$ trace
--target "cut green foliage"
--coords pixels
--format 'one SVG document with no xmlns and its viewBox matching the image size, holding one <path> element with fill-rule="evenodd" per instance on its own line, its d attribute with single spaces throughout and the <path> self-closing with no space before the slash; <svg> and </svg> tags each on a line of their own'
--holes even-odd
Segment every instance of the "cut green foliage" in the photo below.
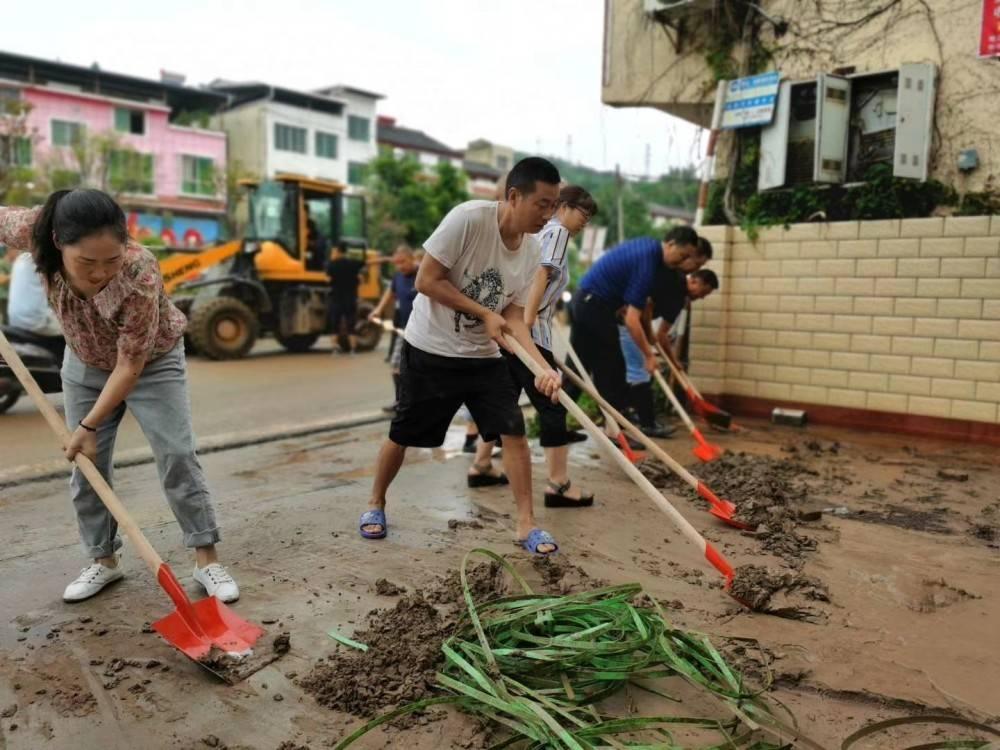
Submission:
<svg viewBox="0 0 1000 750">
<path fill-rule="evenodd" d="M 341 741 L 337 748 L 345 748 L 372 729 L 405 714 L 448 703 L 506 730 L 508 736 L 492 746 L 530 749 L 590 750 L 598 748 L 732 748 L 774 750 L 784 747 L 820 747 L 804 737 L 759 692 L 747 687 L 738 671 L 727 663 L 705 635 L 674 628 L 658 605 L 638 606 L 634 603 L 642 590 L 639 584 L 618 585 L 562 596 L 536 594 L 504 559 L 489 550 L 479 549 L 467 553 L 460 572 L 467 613 L 442 648 L 444 664 L 437 676 L 438 684 L 448 695 L 411 704 L 376 719 Z M 474 602 L 467 575 L 470 555 L 484 555 L 502 564 L 524 593 L 480 603 Z M 674 716 L 678 698 L 648 683 L 678 678 L 720 708 L 713 716 Z M 662 698 L 665 707 L 654 716 L 613 715 L 601 701 L 622 695 L 629 686 Z M 699 734 L 697 745 L 677 744 L 681 732 Z"/>
</svg>

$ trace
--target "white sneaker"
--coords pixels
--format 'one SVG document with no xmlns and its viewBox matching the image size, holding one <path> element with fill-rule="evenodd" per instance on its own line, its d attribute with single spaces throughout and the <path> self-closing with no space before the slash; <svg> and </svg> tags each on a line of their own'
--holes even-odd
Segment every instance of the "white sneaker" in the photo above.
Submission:
<svg viewBox="0 0 1000 750">
<path fill-rule="evenodd" d="M 87 599 L 97 594 L 107 585 L 122 578 L 123 574 L 120 564 L 115 568 L 111 568 L 96 562 L 81 570 L 79 577 L 67 586 L 63 595 L 63 600 L 67 602 L 75 602 Z"/>
<path fill-rule="evenodd" d="M 220 602 L 227 603 L 238 600 L 240 595 L 238 586 L 233 578 L 221 564 L 213 563 L 203 568 L 194 567 L 193 579 L 204 587 L 209 596 L 215 596 Z"/>
</svg>

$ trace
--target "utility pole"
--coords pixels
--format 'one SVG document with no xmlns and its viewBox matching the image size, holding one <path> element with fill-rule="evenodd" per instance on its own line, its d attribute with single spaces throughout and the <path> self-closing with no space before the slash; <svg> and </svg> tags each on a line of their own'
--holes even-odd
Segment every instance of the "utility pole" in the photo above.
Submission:
<svg viewBox="0 0 1000 750">
<path fill-rule="evenodd" d="M 651 144 L 647 142 L 645 146 L 645 177 L 647 181 L 650 179 L 651 173 Z"/>
<path fill-rule="evenodd" d="M 623 179 L 621 175 L 619 166 L 616 162 L 615 173 L 615 177 L 617 189 L 617 213 L 618 235 L 618 244 L 624 242 L 624 223 L 623 200 Z"/>
<path fill-rule="evenodd" d="M 566 153 L 567 162 L 572 163 L 572 136 L 570 133 L 567 137 L 567 155 Z"/>
</svg>

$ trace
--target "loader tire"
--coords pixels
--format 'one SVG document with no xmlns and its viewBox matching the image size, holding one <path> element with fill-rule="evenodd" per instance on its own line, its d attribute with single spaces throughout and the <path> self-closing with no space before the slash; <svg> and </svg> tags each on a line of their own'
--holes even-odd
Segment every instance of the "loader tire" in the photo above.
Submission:
<svg viewBox="0 0 1000 750">
<path fill-rule="evenodd" d="M 207 357 L 218 360 L 242 358 L 251 350 L 258 336 L 259 330 L 259 322 L 253 311 L 241 301 L 233 297 L 222 296 L 207 301 L 194 307 L 191 311 L 188 328 L 188 334 L 197 351 Z"/>
</svg>

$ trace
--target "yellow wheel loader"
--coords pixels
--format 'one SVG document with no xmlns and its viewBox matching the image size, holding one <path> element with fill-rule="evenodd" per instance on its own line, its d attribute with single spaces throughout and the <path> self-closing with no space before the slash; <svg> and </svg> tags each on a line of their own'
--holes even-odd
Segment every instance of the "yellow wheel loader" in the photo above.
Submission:
<svg viewBox="0 0 1000 750">
<path fill-rule="evenodd" d="M 342 183 L 280 173 L 273 180 L 240 182 L 248 194 L 246 236 L 193 254 L 177 252 L 159 261 L 165 287 L 188 317 L 187 339 L 189 347 L 212 359 L 233 359 L 245 356 L 261 335 L 271 334 L 290 352 L 308 351 L 328 329 L 329 282 L 325 269 L 332 246 L 342 243 L 362 257 L 378 258 L 378 251 L 366 250 L 365 211 L 363 197 L 344 194 Z M 361 351 L 376 347 L 382 334 L 382 327 L 368 323 L 367 316 L 382 293 L 379 264 L 369 264 L 359 291 L 358 323 L 355 331 Z"/>
</svg>

